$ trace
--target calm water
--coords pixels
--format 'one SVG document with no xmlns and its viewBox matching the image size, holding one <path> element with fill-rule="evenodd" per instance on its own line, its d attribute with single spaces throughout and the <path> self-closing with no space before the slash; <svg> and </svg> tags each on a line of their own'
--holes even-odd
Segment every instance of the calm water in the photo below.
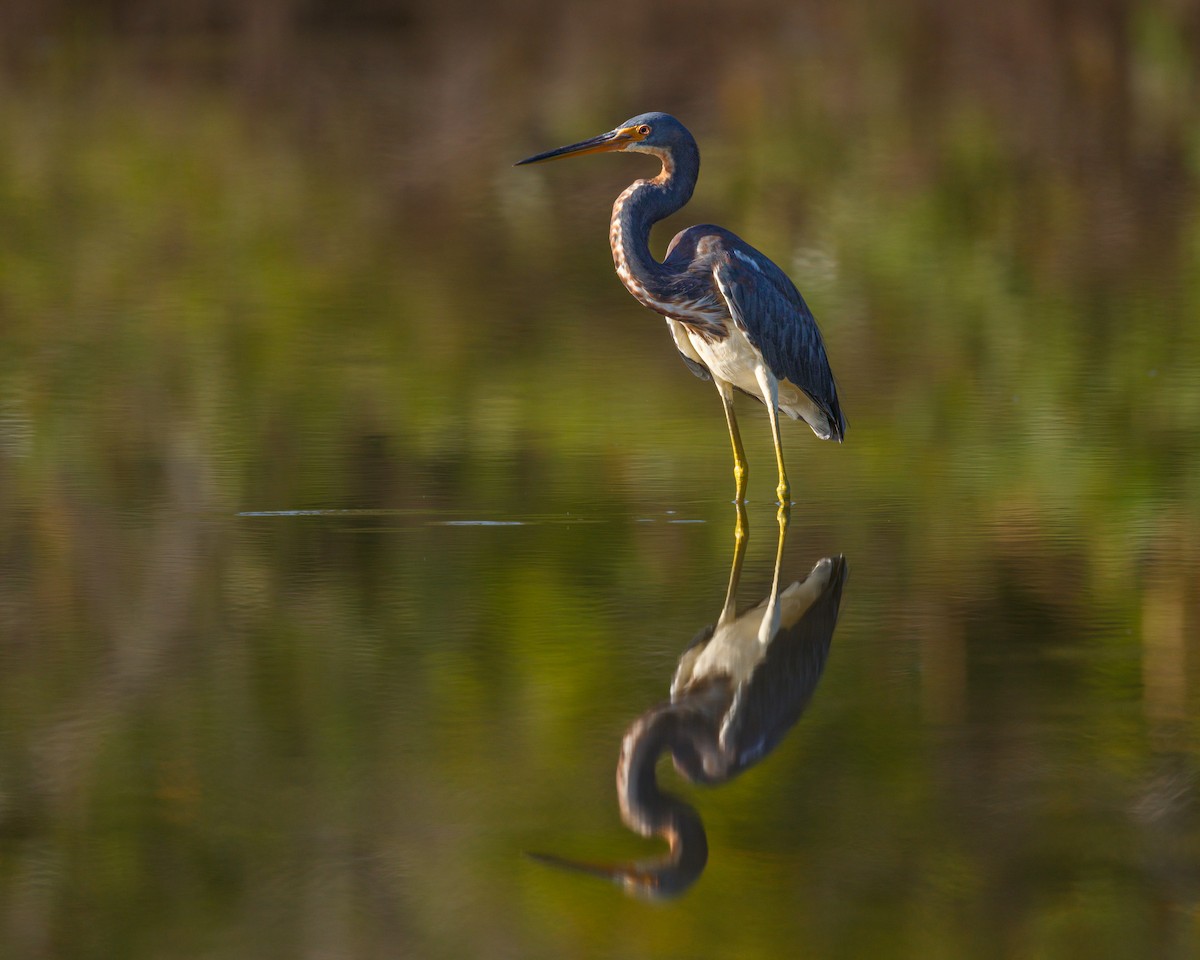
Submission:
<svg viewBox="0 0 1200 960">
<path fill-rule="evenodd" d="M 0 91 L 0 955 L 16 957 L 1188 957 L 1200 954 L 1200 298 L 1196 70 L 1167 13 L 1146 8 L 1128 30 L 1086 22 L 1001 90 L 950 16 L 941 40 L 962 55 L 938 76 L 916 38 L 875 41 L 866 20 L 764 21 L 755 59 L 713 73 L 714 102 L 683 92 L 670 63 L 606 89 L 605 40 L 562 28 L 573 63 L 517 46 L 518 23 L 485 38 L 426 23 L 416 60 L 409 39 L 296 48 L 292 84 L 233 65 L 195 49 L 49 46 Z M 795 503 L 781 543 L 769 429 L 760 405 L 738 401 L 752 473 L 740 555 L 727 436 L 715 390 L 687 374 L 661 325 L 612 278 L 605 233 L 610 199 L 645 168 L 638 158 L 604 157 L 513 171 L 513 159 L 595 133 L 644 108 L 677 111 L 698 135 L 706 163 L 694 204 L 654 235 L 658 250 L 681 225 L 712 219 L 737 230 L 792 272 L 821 321 L 851 428 L 841 447 L 784 424 Z M 616 775 L 621 754 L 677 715 L 664 706 L 692 640 L 806 579 L 838 571 L 814 610 L 785 612 L 760 684 L 730 729 L 759 749 L 697 785 L 652 751 L 631 768 L 686 804 L 707 839 L 666 869 L 667 843 L 626 828 Z M 530 853 L 597 865 L 651 864 L 675 896 L 646 901 L 599 877 L 542 863 Z M 717 727 L 682 724 L 676 742 L 711 749 Z M 723 716 L 703 684 L 681 701 Z M 1074 77 L 1076 39 L 1093 69 Z"/>
</svg>

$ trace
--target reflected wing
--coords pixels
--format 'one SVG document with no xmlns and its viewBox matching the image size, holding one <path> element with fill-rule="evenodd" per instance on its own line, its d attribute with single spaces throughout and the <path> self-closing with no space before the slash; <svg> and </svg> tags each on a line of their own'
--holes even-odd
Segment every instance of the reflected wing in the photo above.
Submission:
<svg viewBox="0 0 1200 960">
<path fill-rule="evenodd" d="M 823 672 L 837 620 L 848 567 L 843 556 L 830 558 L 832 565 L 829 580 L 821 594 L 796 623 L 784 626 L 771 641 L 765 658 L 755 671 L 746 688 L 739 691 L 737 701 L 725 721 L 721 739 L 735 746 L 738 770 L 757 761 L 779 742 L 808 706 Z"/>
<path fill-rule="evenodd" d="M 697 660 L 714 635 L 716 624 L 710 624 L 699 631 L 693 638 L 679 659 L 671 687 L 671 695 L 674 699 L 678 693 L 686 688 L 694 680 L 693 673 Z"/>
<path fill-rule="evenodd" d="M 800 388 L 823 410 L 829 420 L 834 438 L 841 440 L 847 427 L 839 405 L 834 380 L 816 321 L 799 292 L 786 274 L 767 258 L 750 247 L 739 250 L 739 246 L 729 245 L 715 262 L 714 277 L 734 321 L 763 356 L 776 379 L 786 379 Z"/>
</svg>

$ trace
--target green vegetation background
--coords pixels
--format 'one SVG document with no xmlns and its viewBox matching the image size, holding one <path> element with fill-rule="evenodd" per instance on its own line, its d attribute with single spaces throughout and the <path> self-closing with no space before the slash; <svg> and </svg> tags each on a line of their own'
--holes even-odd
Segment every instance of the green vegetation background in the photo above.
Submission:
<svg viewBox="0 0 1200 960">
<path fill-rule="evenodd" d="M 1200 19 L 1189 4 L 1014 3 L 987 13 L 935 2 L 879 10 L 872 4 L 650 6 L 631 2 L 474 7 L 12 3 L 5 12 L 0 107 L 0 933 L 20 956 L 698 956 L 773 956 L 802 943 L 816 956 L 1115 956 L 1196 945 L 1195 824 L 1141 813 L 1196 776 L 1200 531 Z M 645 850 L 612 822 L 610 738 L 581 749 L 571 732 L 640 711 L 664 692 L 675 648 L 718 609 L 732 519 L 713 498 L 732 486 L 718 402 L 613 280 L 605 244 L 608 203 L 641 165 L 614 157 L 534 171 L 510 169 L 516 158 L 597 132 L 647 108 L 674 111 L 698 134 L 705 160 L 698 196 L 654 241 L 693 221 L 726 223 L 789 269 L 821 318 L 852 428 L 840 449 L 789 433 L 789 463 L 815 509 L 798 512 L 793 577 L 824 551 L 849 555 L 854 603 L 835 643 L 873 651 L 847 664 L 790 762 L 811 790 L 764 797 L 739 784 L 705 798 L 706 823 L 728 851 L 681 910 L 653 912 L 513 866 L 512 849 L 547 840 L 546 821 Z M 1012 661 L 977 652 L 1021 639 L 1035 613 L 1064 663 L 1061 689 L 1028 690 Z M 269 524 L 238 511 L 394 508 L 391 520 Z M 509 539 L 493 530 L 462 541 L 429 519 L 549 519 Z M 823 827 L 802 837 L 810 871 L 794 877 L 771 843 L 801 816 Z M 1090 726 L 1069 744 L 1040 735 L 1055 699 Z M 666 638 L 633 675 L 613 639 L 638 632 Z M 654 507 L 713 520 L 685 531 L 623 522 Z M 753 489 L 769 490 L 767 433 L 747 425 Z M 1080 767 L 1028 813 L 1029 771 Z M 569 787 L 603 770 L 587 807 Z M 937 775 L 944 766 L 976 771 L 968 783 Z M 752 876 L 780 878 L 768 904 Z"/>
</svg>

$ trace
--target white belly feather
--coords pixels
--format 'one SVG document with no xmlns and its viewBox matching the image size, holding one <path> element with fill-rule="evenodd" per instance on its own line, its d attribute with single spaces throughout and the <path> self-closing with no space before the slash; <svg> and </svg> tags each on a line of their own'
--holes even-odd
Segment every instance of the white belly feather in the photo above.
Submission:
<svg viewBox="0 0 1200 960">
<path fill-rule="evenodd" d="M 668 325 L 678 349 L 686 356 L 704 365 L 713 376 L 732 384 L 741 390 L 766 401 L 758 382 L 756 370 L 765 368 L 764 362 L 742 331 L 730 322 L 726 326 L 729 335 L 720 340 L 709 340 L 693 332 L 676 320 L 668 319 Z M 789 380 L 778 380 L 778 409 L 793 419 L 803 419 L 810 424 L 825 425 L 825 417 L 807 395 Z"/>
</svg>

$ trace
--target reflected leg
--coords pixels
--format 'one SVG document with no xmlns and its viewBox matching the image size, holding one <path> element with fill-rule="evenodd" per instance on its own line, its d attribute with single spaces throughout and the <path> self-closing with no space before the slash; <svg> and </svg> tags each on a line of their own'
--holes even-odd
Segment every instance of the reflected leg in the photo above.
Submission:
<svg viewBox="0 0 1200 960">
<path fill-rule="evenodd" d="M 718 621 L 718 625 L 732 620 L 736 614 L 736 593 L 748 541 L 748 523 L 744 504 L 739 501 L 735 504 L 736 512 L 734 554 L 724 603 Z"/>
<path fill-rule="evenodd" d="M 772 583 L 767 606 L 759 629 L 758 638 L 760 643 L 767 644 L 779 629 L 780 612 L 778 602 L 782 564 L 787 533 L 790 522 L 790 504 L 781 503 L 777 512 L 777 521 L 779 529 Z"/>
<path fill-rule="evenodd" d="M 737 423 L 733 403 L 733 385 L 713 375 L 713 380 L 720 394 L 726 418 L 733 450 L 735 485 L 736 490 L 734 503 L 744 504 L 748 477 L 748 466 Z"/>
</svg>

